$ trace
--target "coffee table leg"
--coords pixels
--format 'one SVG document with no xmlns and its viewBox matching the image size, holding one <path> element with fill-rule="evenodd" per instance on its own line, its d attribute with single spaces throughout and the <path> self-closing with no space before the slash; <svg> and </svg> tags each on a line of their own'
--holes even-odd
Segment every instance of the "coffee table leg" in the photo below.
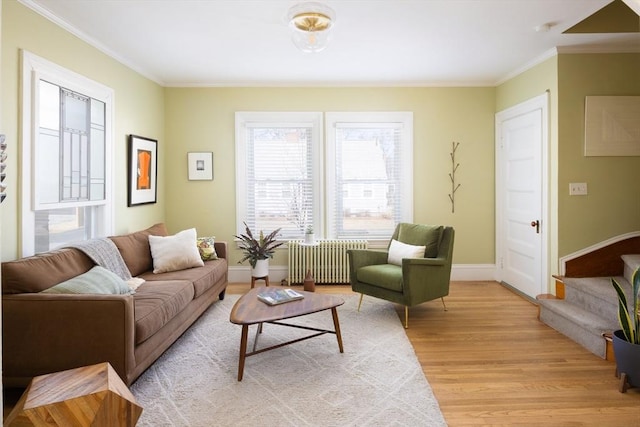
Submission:
<svg viewBox="0 0 640 427">
<path fill-rule="evenodd" d="M 339 323 L 338 315 L 336 307 L 331 308 L 334 325 L 334 327 L 339 347 L 340 353 L 343 353 L 343 345 L 342 340 Z"/>
<path fill-rule="evenodd" d="M 248 325 L 242 325 L 242 331 L 240 347 L 239 361 L 238 374 L 238 381 L 242 381 L 245 361 L 246 355 L 247 342 L 248 334 Z"/>
</svg>

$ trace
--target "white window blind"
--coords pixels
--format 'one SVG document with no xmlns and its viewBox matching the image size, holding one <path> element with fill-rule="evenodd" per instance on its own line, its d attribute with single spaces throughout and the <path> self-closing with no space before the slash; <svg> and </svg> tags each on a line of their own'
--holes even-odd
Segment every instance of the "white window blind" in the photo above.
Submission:
<svg viewBox="0 0 640 427">
<path fill-rule="evenodd" d="M 397 223 L 403 221 L 412 221 L 412 113 L 327 113 L 328 160 L 327 175 L 328 198 L 327 205 L 327 214 L 330 234 L 336 238 L 365 238 L 371 240 L 388 238 L 392 233 Z"/>
<path fill-rule="evenodd" d="M 261 230 L 268 233 L 278 228 L 282 229 L 279 239 L 298 238 L 302 236 L 306 227 L 311 226 L 315 228 L 318 224 L 319 189 L 318 168 L 318 148 L 320 144 L 320 124 L 318 113 L 292 113 L 237 113 L 237 146 L 238 217 L 238 233 L 244 233 L 244 221 L 256 234 Z"/>
</svg>

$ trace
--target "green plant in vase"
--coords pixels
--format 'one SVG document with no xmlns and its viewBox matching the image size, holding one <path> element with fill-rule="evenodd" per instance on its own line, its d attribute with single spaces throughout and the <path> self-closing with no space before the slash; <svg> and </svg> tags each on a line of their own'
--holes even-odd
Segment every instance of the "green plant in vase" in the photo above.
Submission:
<svg viewBox="0 0 640 427">
<path fill-rule="evenodd" d="M 245 233 L 235 236 L 239 241 L 238 247 L 243 251 L 243 258 L 238 262 L 241 263 L 248 260 L 252 268 L 255 268 L 258 261 L 273 258 L 275 251 L 275 249 L 284 244 L 284 242 L 278 242 L 276 238 L 281 229 L 279 228 L 266 235 L 261 230 L 257 239 L 255 238 L 253 233 L 244 221 Z"/>
<path fill-rule="evenodd" d="M 611 280 L 612 284 L 616 291 L 618 298 L 618 318 L 621 329 L 625 338 L 629 343 L 640 344 L 640 320 L 639 316 L 640 304 L 640 300 L 637 293 L 640 289 L 640 267 L 632 274 L 632 290 L 631 294 L 632 298 L 632 303 L 629 307 L 625 293 L 621 285 L 613 277 Z"/>
<path fill-rule="evenodd" d="M 640 287 L 640 267 L 634 271 L 631 280 L 631 304 L 628 304 L 627 297 L 622 286 L 612 277 L 611 282 L 618 296 L 618 318 L 621 329 L 613 332 L 613 345 L 616 362 L 616 375 L 620 378 L 619 391 L 625 393 L 629 385 L 640 387 L 640 320 L 639 316 L 640 306 L 640 300 L 638 294 Z"/>
</svg>

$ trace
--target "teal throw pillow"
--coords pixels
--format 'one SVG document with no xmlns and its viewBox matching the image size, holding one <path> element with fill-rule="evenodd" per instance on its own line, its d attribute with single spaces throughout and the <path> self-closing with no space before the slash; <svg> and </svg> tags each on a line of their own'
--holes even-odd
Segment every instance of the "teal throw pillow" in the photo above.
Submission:
<svg viewBox="0 0 640 427">
<path fill-rule="evenodd" d="M 124 281 L 114 273 L 100 266 L 96 266 L 87 272 L 63 282 L 41 292 L 41 293 L 60 294 L 109 294 L 113 295 L 124 294 L 135 294 Z"/>
</svg>

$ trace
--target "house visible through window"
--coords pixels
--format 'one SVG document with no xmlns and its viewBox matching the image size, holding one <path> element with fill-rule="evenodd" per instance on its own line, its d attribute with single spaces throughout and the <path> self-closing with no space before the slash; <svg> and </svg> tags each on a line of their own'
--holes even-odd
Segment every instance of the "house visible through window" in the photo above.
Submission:
<svg viewBox="0 0 640 427">
<path fill-rule="evenodd" d="M 25 189 L 22 206 L 23 228 L 22 242 L 24 255 L 46 251 L 69 242 L 105 235 L 112 231 L 111 219 L 110 178 L 112 90 L 69 71 L 27 52 L 23 52 L 23 86 L 24 114 L 23 133 L 26 142 L 23 146 L 23 180 Z"/>
<path fill-rule="evenodd" d="M 283 229 L 279 238 L 296 238 L 302 236 L 306 227 L 317 225 L 317 202 L 319 195 L 319 181 L 316 175 L 318 158 L 314 151 L 318 152 L 321 132 L 321 113 L 236 113 L 237 195 L 238 233 L 244 233 L 243 222 L 247 223 L 254 232 L 264 231 L 270 232 L 278 228 Z"/>
<path fill-rule="evenodd" d="M 381 112 L 371 113 L 326 113 L 327 157 L 326 177 L 327 185 L 327 220 L 329 227 L 329 236 L 338 238 L 365 238 L 371 240 L 388 239 L 398 222 L 412 220 L 412 114 L 403 112 Z"/>
<path fill-rule="evenodd" d="M 371 240 L 388 239 L 398 222 L 412 220 L 412 113 L 326 113 L 325 140 L 321 136 L 322 113 L 250 113 L 238 112 L 236 116 L 236 160 L 238 232 L 244 232 L 242 222 L 246 221 L 254 231 L 282 228 L 281 239 L 301 238 L 307 226 L 313 226 L 317 237 L 334 238 L 365 238 Z"/>
</svg>

